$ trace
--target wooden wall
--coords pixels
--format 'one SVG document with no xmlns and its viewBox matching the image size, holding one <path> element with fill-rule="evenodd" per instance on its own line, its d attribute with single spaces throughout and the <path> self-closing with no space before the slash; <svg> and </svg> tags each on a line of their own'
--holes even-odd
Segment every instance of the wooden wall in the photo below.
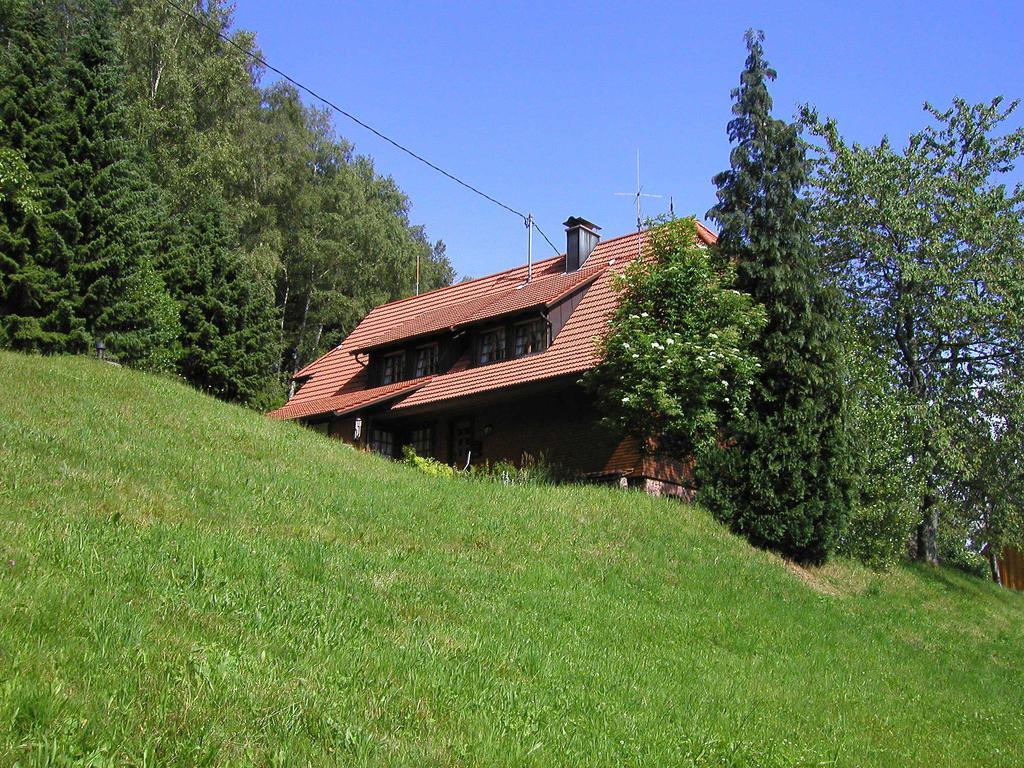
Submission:
<svg viewBox="0 0 1024 768">
<path fill-rule="evenodd" d="M 1000 573 L 1003 586 L 1024 591 L 1024 556 L 1017 550 L 1009 546 L 1004 548 L 1002 556 L 999 560 Z"/>
</svg>

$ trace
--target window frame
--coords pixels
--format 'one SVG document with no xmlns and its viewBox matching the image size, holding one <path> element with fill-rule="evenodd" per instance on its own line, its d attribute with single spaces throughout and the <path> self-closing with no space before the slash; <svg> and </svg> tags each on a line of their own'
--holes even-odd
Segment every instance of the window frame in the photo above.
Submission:
<svg viewBox="0 0 1024 768">
<path fill-rule="evenodd" d="M 378 427 L 373 427 L 370 431 L 368 446 L 370 450 L 387 457 L 394 458 L 395 435 L 393 430 L 386 429 Z M 387 447 L 387 451 L 383 450 Z"/>
<path fill-rule="evenodd" d="M 419 378 L 425 376 L 437 374 L 440 355 L 439 345 L 436 341 L 432 343 L 415 347 L 414 358 L 414 378 Z M 422 353 L 428 353 L 429 370 L 424 369 L 422 373 L 420 366 Z"/>
<path fill-rule="evenodd" d="M 419 456 L 433 458 L 435 451 L 435 431 L 433 425 L 426 425 L 410 430 L 408 443 Z M 418 440 L 418 435 L 422 437 L 422 440 Z"/>
<path fill-rule="evenodd" d="M 479 335 L 475 359 L 477 365 L 486 365 L 507 360 L 507 331 L 505 325 L 498 325 L 482 330 Z M 488 359 L 484 359 L 485 340 L 493 337 L 493 343 L 490 348 L 490 355 Z"/>
<path fill-rule="evenodd" d="M 466 464 L 467 454 L 472 461 L 472 453 L 474 446 L 475 427 L 474 420 L 470 417 L 465 417 L 453 421 L 451 424 L 451 456 L 450 461 L 460 469 Z M 459 436 L 459 432 L 464 432 L 465 438 L 465 449 L 460 456 Z"/>
<path fill-rule="evenodd" d="M 403 351 L 398 351 L 383 355 L 381 362 L 381 385 L 384 386 L 399 382 L 404 379 L 404 361 L 405 355 Z M 396 364 L 392 372 L 394 377 L 389 379 L 389 361 L 396 361 Z"/>
<path fill-rule="evenodd" d="M 548 325 L 543 316 L 518 322 L 513 325 L 513 358 L 519 358 L 545 351 L 548 347 Z M 520 351 L 519 336 L 521 329 L 527 329 L 523 351 Z M 535 336 L 539 344 L 535 349 L 533 343 Z M 536 327 L 536 337 L 533 331 Z"/>
</svg>

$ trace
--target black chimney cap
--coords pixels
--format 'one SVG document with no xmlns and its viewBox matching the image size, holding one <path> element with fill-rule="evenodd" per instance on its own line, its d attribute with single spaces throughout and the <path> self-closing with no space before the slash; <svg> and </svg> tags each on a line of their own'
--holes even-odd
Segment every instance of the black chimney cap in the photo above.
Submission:
<svg viewBox="0 0 1024 768">
<path fill-rule="evenodd" d="M 562 225 L 568 228 L 579 226 L 595 231 L 602 229 L 595 224 L 581 217 L 571 216 Z"/>
</svg>

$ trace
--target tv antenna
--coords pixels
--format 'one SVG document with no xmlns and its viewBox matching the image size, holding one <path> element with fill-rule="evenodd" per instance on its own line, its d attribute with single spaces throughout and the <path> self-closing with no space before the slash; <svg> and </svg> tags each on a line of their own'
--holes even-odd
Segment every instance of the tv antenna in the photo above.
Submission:
<svg viewBox="0 0 1024 768">
<path fill-rule="evenodd" d="M 662 195 L 649 193 L 644 192 L 641 182 L 640 163 L 640 151 L 637 147 L 636 154 L 636 190 L 634 193 L 626 192 L 616 192 L 615 195 L 619 196 L 634 197 L 635 201 L 637 233 L 641 233 L 643 229 L 642 204 L 642 198 L 662 198 Z M 638 249 L 642 249 L 642 244 L 640 238 L 638 238 Z"/>
</svg>

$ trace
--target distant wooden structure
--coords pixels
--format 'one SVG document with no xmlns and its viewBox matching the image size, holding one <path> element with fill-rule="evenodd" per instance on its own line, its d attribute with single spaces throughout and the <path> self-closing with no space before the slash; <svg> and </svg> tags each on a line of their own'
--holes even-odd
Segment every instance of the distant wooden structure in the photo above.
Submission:
<svg viewBox="0 0 1024 768">
<path fill-rule="evenodd" d="M 1001 584 L 1006 587 L 1019 590 L 1024 590 L 1024 555 L 1018 550 L 1011 546 L 1005 546 L 1002 551 L 1001 556 L 997 558 L 998 567 Z"/>
</svg>

